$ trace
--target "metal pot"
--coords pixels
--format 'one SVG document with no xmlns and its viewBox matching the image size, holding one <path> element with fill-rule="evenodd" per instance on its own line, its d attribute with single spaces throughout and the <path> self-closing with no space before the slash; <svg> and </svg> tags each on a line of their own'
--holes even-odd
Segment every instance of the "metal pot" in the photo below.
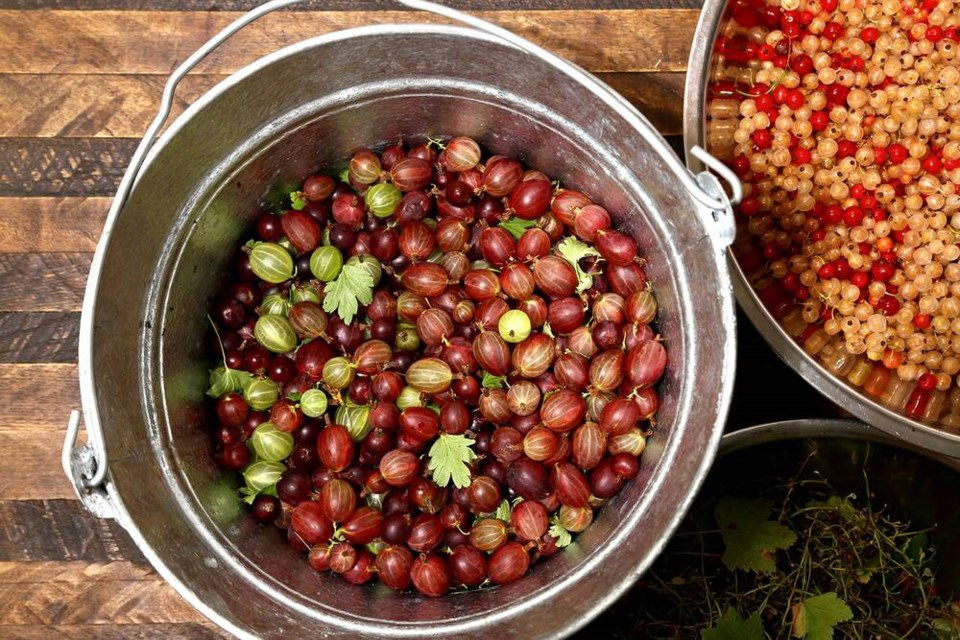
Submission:
<svg viewBox="0 0 960 640">
<path fill-rule="evenodd" d="M 871 425 L 907 442 L 955 457 L 960 457 L 960 389 L 954 388 L 949 395 L 941 391 L 934 392 L 921 419 L 914 419 L 902 413 L 902 407 L 916 383 L 901 384 L 894 374 L 879 394 L 871 397 L 861 389 L 862 380 L 854 373 L 856 358 L 832 359 L 837 375 L 825 366 L 826 359 L 809 354 L 762 301 L 731 250 L 729 260 L 737 301 L 759 332 L 785 362 L 824 395 L 840 407 Z M 710 153 L 722 159 L 731 159 L 731 132 L 736 125 L 737 99 L 713 99 L 708 96 L 708 85 L 714 80 L 735 78 L 747 74 L 746 70 L 729 61 L 725 62 L 716 45 L 718 36 L 728 33 L 731 29 L 733 3 L 728 0 L 710 0 L 704 5 L 695 33 L 689 61 L 684 101 L 684 141 L 686 146 L 701 145 Z M 695 172 L 704 167 L 697 157 L 688 157 L 688 166 Z"/>
<path fill-rule="evenodd" d="M 960 460 L 935 454 L 855 420 L 823 419 L 802 419 L 759 425 L 728 433 L 722 437 L 717 457 L 679 535 L 684 537 L 653 565 L 651 583 L 681 575 L 697 574 L 702 571 L 700 554 L 689 555 L 683 539 L 688 540 L 690 532 L 711 528 L 713 507 L 724 496 L 750 497 L 797 479 L 796 487 L 808 480 L 828 482 L 838 496 L 856 496 L 861 500 L 868 496 L 873 507 L 909 523 L 913 530 L 926 530 L 937 554 L 936 584 L 941 593 L 960 593 L 960 514 L 955 507 L 954 488 L 960 478 Z M 650 591 L 639 585 L 615 605 L 604 618 L 611 626 L 603 632 L 614 637 L 644 637 L 645 626 L 637 623 L 636 611 L 664 611 L 662 601 L 652 605 Z M 661 634 L 668 624 L 683 624 L 680 619 L 667 618 L 655 621 Z"/>
<path fill-rule="evenodd" d="M 138 152 L 110 212 L 92 267 L 83 309 L 80 355 L 81 393 L 88 444 L 74 449 L 80 415 L 72 417 L 64 453 L 64 466 L 88 509 L 122 523 L 159 573 L 215 623 L 240 637 L 315 636 L 393 638 L 518 636 L 558 637 L 572 632 L 608 606 L 647 567 L 682 517 L 712 461 L 730 403 L 735 348 L 733 298 L 722 254 L 732 232 L 730 205 L 715 177 L 689 173 L 649 123 L 622 98 L 584 71 L 502 30 L 452 11 L 412 1 L 404 3 L 466 21 L 475 28 L 430 25 L 372 26 L 316 37 L 256 61 L 203 96 L 150 147 L 166 115 L 161 113 Z M 321 169 L 331 170 L 358 147 L 446 132 L 473 136 L 492 152 L 516 156 L 573 186 L 598 196 L 652 259 L 646 268 L 660 300 L 660 330 L 670 348 L 671 362 L 663 384 L 657 432 L 643 456 L 639 477 L 606 506 L 577 542 L 513 585 L 431 600 L 317 574 L 285 546 L 275 530 L 258 528 L 240 506 L 234 481 L 211 463 L 204 427 L 203 392 L 211 363 L 205 355 L 206 311 L 238 241 L 271 188 Z M 211 41 L 175 73 L 163 96 L 166 110 L 178 79 L 222 39 L 254 18 L 291 1 L 267 3 Z"/>
<path fill-rule="evenodd" d="M 706 485 L 721 493 L 725 483 L 776 475 L 787 479 L 803 470 L 803 476 L 826 478 L 840 494 L 869 495 L 876 506 L 889 506 L 897 516 L 906 520 L 917 530 L 928 529 L 931 541 L 937 547 L 939 571 L 937 581 L 944 592 L 957 592 L 960 588 L 960 521 L 952 489 L 960 479 L 960 460 L 936 453 L 855 420 L 817 419 L 786 421 L 756 426 L 726 434 L 722 437 L 718 456 Z"/>
</svg>

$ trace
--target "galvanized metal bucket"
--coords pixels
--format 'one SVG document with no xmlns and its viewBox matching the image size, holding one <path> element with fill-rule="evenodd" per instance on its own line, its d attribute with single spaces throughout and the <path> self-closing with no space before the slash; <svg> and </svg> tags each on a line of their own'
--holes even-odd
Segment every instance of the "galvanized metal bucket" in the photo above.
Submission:
<svg viewBox="0 0 960 640">
<path fill-rule="evenodd" d="M 778 355 L 821 393 L 840 407 L 862 420 L 892 436 L 932 451 L 960 458 L 960 429 L 956 415 L 950 415 L 952 423 L 949 427 L 911 418 L 898 409 L 870 396 L 846 380 L 831 373 L 820 360 L 812 356 L 790 335 L 764 304 L 731 251 L 729 261 L 737 300 L 746 315 Z M 715 45 L 718 35 L 725 32 L 731 19 L 733 3 L 729 0 L 708 0 L 702 9 L 691 49 L 684 100 L 684 141 L 687 146 L 702 145 L 710 152 L 722 157 L 727 153 L 722 147 L 721 139 L 730 137 L 736 124 L 737 109 L 715 103 L 708 98 L 707 89 L 710 82 L 718 78 L 719 71 Z M 700 171 L 704 165 L 697 157 L 688 157 L 688 166 L 694 171 Z M 958 391 L 954 389 L 948 402 L 953 402 Z"/>
<path fill-rule="evenodd" d="M 154 142 L 179 78 L 223 39 L 259 15 L 292 2 L 267 3 L 211 41 L 175 73 L 165 93 L 163 110 L 142 144 L 113 205 L 91 269 L 81 327 L 80 374 L 87 444 L 74 448 L 80 415 L 72 417 L 63 463 L 84 504 L 98 516 L 118 519 L 154 566 L 179 592 L 216 623 L 240 637 L 486 638 L 500 634 L 513 637 L 560 637 L 582 626 L 620 595 L 654 558 L 683 515 L 711 463 L 725 422 L 732 387 L 735 346 L 733 298 L 722 252 L 732 238 L 731 207 L 715 177 L 689 173 L 649 123 L 621 97 L 582 70 L 496 27 L 427 3 L 404 2 L 467 22 L 474 28 L 435 25 L 371 26 L 317 37 L 262 58 L 209 91 Z M 599 198 L 640 242 L 661 308 L 659 327 L 671 352 L 656 433 L 643 457 L 639 477 L 601 511 L 595 523 L 561 554 L 536 566 L 529 577 L 513 585 L 431 600 L 370 586 L 354 587 L 335 576 L 316 574 L 269 528 L 259 528 L 242 509 L 231 480 L 212 464 L 204 429 L 203 392 L 211 363 L 204 354 L 205 314 L 233 250 L 269 188 L 322 169 L 331 170 L 358 148 L 432 134 L 471 135 L 492 152 L 515 156 Z"/>
</svg>

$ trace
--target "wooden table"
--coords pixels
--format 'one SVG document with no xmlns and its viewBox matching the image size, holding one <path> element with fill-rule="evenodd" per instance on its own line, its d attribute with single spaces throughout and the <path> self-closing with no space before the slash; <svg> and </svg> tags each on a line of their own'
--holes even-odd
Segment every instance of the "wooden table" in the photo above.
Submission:
<svg viewBox="0 0 960 640">
<path fill-rule="evenodd" d="M 118 525 L 95 519 L 82 510 L 60 468 L 60 452 L 69 411 L 79 406 L 76 363 L 79 314 L 86 275 L 110 200 L 137 142 L 154 114 L 164 81 L 180 60 L 257 0 L 0 0 L 0 528 L 0 638 L 211 638 L 223 635 L 165 584 Z M 681 108 L 685 66 L 699 8 L 698 0 L 460 0 L 451 3 L 512 29 L 587 68 L 629 97 L 680 150 Z M 308 2 L 306 9 L 270 16 L 244 31 L 184 81 L 175 107 L 178 112 L 220 80 L 249 61 L 311 35 L 374 22 L 423 20 L 424 15 L 387 9 L 389 3 L 376 0 Z M 828 405 L 776 359 L 742 318 L 740 369 L 731 426 L 828 413 Z"/>
</svg>

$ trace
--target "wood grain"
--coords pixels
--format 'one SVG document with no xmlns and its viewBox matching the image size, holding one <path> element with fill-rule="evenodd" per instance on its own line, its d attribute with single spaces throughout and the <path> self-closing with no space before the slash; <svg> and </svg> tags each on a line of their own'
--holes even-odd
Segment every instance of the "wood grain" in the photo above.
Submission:
<svg viewBox="0 0 960 640">
<path fill-rule="evenodd" d="M 106 197 L 23 197 L 19 198 L 0 198 L 0 253 L 45 253 L 50 252 L 91 253 L 95 250 L 112 198 Z"/>
<path fill-rule="evenodd" d="M 0 196 L 113 196 L 139 140 L 126 138 L 0 138 Z"/>
<path fill-rule="evenodd" d="M 59 312 L 80 310 L 84 288 L 91 261 L 91 253 L 35 253 L 13 254 L 0 254 L 0 280 L 4 285 L 0 290 L 0 312 L 7 311 L 35 312 L 50 311 Z"/>
<path fill-rule="evenodd" d="M 149 567 L 124 561 L 104 563 L 62 562 L 0 562 L 0 625 L 62 625 L 188 623 L 202 623 L 206 619 L 188 604 Z"/>
<path fill-rule="evenodd" d="M 0 74 L 0 136 L 77 137 L 103 136 L 108 137 L 141 137 L 156 114 L 166 79 L 166 75 L 38 74 Z M 179 86 L 171 114 L 172 118 L 227 75 L 189 75 Z"/>
<path fill-rule="evenodd" d="M 41 21 L 30 11 L 0 10 L 0 73 L 78 74 L 89 73 L 170 73 L 176 65 L 239 14 L 232 12 L 197 13 L 166 11 L 45 11 Z M 692 9 L 634 9 L 628 10 L 489 11 L 475 13 L 535 42 L 593 72 L 683 71 L 699 11 Z M 258 58 L 312 35 L 368 24 L 440 21 L 417 12 L 387 11 L 373 13 L 351 12 L 311 12 L 269 15 L 237 34 L 195 69 L 202 73 L 229 73 Z"/>
<path fill-rule="evenodd" d="M 61 452 L 64 441 L 64 434 L 49 428 L 44 429 L 0 430 L 0 458 L 3 462 L 3 471 L 0 475 L 0 500 L 70 499 L 75 497 L 75 492 L 64 474 L 61 464 Z M 62 424 L 66 427 L 66 419 Z"/>
<path fill-rule="evenodd" d="M 143 135 L 157 111 L 165 75 L 69 74 L 0 74 L 0 136 L 77 138 L 92 137 L 136 138 Z M 647 73 L 599 73 L 598 77 L 609 84 L 640 109 L 664 135 L 680 133 L 684 74 L 672 72 L 651 72 Z M 171 118 L 175 117 L 205 92 L 227 75 L 190 74 L 177 91 Z"/>
<path fill-rule="evenodd" d="M 9 433 L 15 434 L 30 431 L 51 431 L 61 440 L 71 410 L 80 406 L 78 379 L 78 368 L 76 364 L 0 364 L 0 387 L 3 391 L 0 397 L 0 434 Z M 8 457 L 0 454 L 0 460 L 7 461 Z M 24 465 L 29 466 L 30 460 L 25 460 Z"/>
<path fill-rule="evenodd" d="M 0 562 L 75 561 L 89 563 L 106 563 L 116 561 L 124 561 L 146 566 L 147 561 L 125 530 L 114 520 L 96 518 L 84 510 L 79 501 L 75 499 L 12 500 L 0 502 Z"/>
<path fill-rule="evenodd" d="M 108 624 L 86 625 L 66 625 L 20 626 L 0 625 L 0 638 L 7 640 L 89 640 L 93 638 L 97 640 L 225 640 L 231 637 L 210 623 L 175 623 L 171 624 L 145 624 L 114 626 Z"/>
<path fill-rule="evenodd" d="M 264 0 L 0 0 L 0 9 L 117 10 L 217 11 L 247 11 L 262 4 Z M 539 9 L 614 9 L 647 8 L 699 8 L 699 3 L 694 0 L 553 0 L 549 2 L 542 0 L 444 0 L 445 5 L 467 11 L 502 9 L 522 10 Z M 312 11 L 342 11 L 347 10 L 380 11 L 398 8 L 397 4 L 380 0 L 305 0 L 284 10 L 293 12 Z"/>
<path fill-rule="evenodd" d="M 0 312 L 0 363 L 71 363 L 77 360 L 80 314 L 72 312 L 20 313 Z"/>
</svg>

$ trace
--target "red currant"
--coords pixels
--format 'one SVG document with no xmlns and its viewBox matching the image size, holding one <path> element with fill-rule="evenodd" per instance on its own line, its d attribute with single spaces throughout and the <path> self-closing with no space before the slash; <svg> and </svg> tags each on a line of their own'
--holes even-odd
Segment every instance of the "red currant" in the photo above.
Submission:
<svg viewBox="0 0 960 640">
<path fill-rule="evenodd" d="M 909 155 L 908 150 L 903 145 L 896 143 L 889 146 L 887 150 L 889 159 L 892 164 L 901 164 Z"/>
<path fill-rule="evenodd" d="M 928 391 L 935 389 L 937 379 L 935 375 L 929 372 L 925 373 L 918 378 L 917 383 L 918 388 Z"/>
</svg>

